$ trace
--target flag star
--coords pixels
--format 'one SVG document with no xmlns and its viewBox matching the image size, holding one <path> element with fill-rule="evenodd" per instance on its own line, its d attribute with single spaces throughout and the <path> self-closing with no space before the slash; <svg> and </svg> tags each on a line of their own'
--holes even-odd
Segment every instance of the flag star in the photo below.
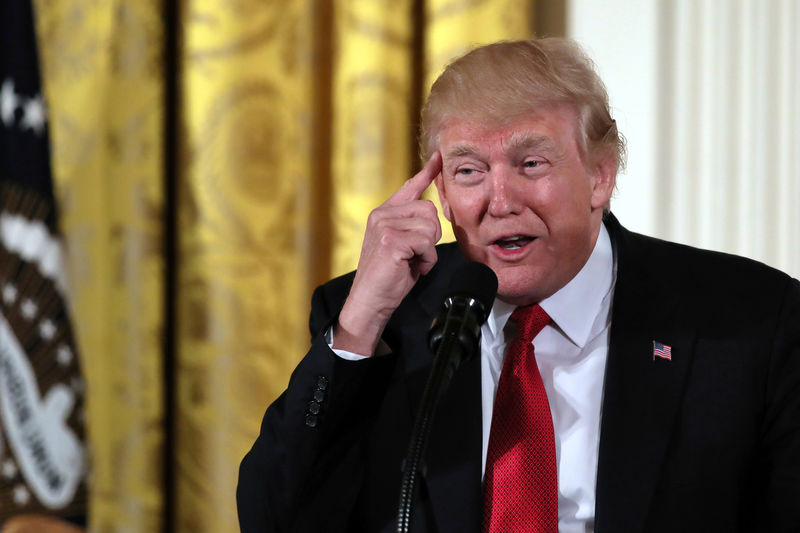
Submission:
<svg viewBox="0 0 800 533">
<path fill-rule="evenodd" d="M 77 394 L 83 394 L 84 390 L 84 384 L 83 380 L 76 376 L 73 376 L 70 382 L 70 385 L 73 391 Z"/>
<path fill-rule="evenodd" d="M 53 321 L 49 319 L 45 319 L 40 323 L 39 328 L 39 332 L 41 337 L 45 340 L 51 340 L 55 336 L 56 330 L 56 326 Z"/>
<path fill-rule="evenodd" d="M 38 95 L 33 98 L 27 100 L 23 105 L 24 114 L 20 124 L 22 129 L 28 128 L 33 130 L 38 135 L 40 135 L 44 129 L 46 118 L 46 109 L 41 95 Z"/>
<path fill-rule="evenodd" d="M 2 293 L 3 301 L 8 305 L 13 304 L 16 300 L 18 293 L 17 289 L 13 284 L 8 283 L 4 285 Z"/>
<path fill-rule="evenodd" d="M 73 358 L 73 354 L 69 346 L 62 344 L 57 348 L 56 359 L 59 364 L 63 366 L 67 366 L 71 362 Z"/>
<path fill-rule="evenodd" d="M 12 479 L 17 473 L 17 468 L 15 464 L 12 459 L 8 459 L 4 461 L 1 468 L 2 472 L 2 476 L 6 479 Z"/>
<path fill-rule="evenodd" d="M 13 124 L 15 112 L 19 104 L 19 99 L 14 90 L 14 83 L 12 79 L 8 78 L 4 80 L 4 81 L 0 90 L 0 116 L 4 124 L 9 127 Z"/>
<path fill-rule="evenodd" d="M 21 310 L 23 317 L 30 320 L 35 316 L 38 311 L 38 306 L 30 299 L 26 298 L 21 305 Z"/>
<path fill-rule="evenodd" d="M 20 506 L 24 506 L 29 502 L 30 498 L 30 494 L 25 486 L 20 484 L 15 486 L 13 490 L 13 498 L 14 502 Z"/>
</svg>

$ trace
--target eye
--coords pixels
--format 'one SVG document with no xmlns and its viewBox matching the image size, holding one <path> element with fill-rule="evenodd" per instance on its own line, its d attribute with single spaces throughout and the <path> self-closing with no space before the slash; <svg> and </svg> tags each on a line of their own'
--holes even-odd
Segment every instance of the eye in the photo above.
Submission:
<svg viewBox="0 0 800 533">
<path fill-rule="evenodd" d="M 549 165 L 549 161 L 545 159 L 539 158 L 534 159 L 526 159 L 522 162 L 522 166 L 521 173 L 531 176 L 538 176 L 545 172 Z"/>
<path fill-rule="evenodd" d="M 455 183 L 464 186 L 471 186 L 479 184 L 483 179 L 485 175 L 485 169 L 481 168 L 476 168 L 476 166 L 471 164 L 465 164 L 467 165 L 459 166 L 453 170 L 452 178 Z"/>
</svg>

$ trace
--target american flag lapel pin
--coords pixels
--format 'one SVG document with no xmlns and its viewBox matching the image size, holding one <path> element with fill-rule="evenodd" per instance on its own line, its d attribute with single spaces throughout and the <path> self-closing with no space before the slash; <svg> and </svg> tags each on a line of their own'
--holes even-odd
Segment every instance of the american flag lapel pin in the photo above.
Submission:
<svg viewBox="0 0 800 533">
<path fill-rule="evenodd" d="M 653 358 L 654 362 L 657 357 L 663 359 L 668 360 L 672 360 L 671 350 L 671 346 L 662 343 L 654 340 L 653 343 Z"/>
</svg>

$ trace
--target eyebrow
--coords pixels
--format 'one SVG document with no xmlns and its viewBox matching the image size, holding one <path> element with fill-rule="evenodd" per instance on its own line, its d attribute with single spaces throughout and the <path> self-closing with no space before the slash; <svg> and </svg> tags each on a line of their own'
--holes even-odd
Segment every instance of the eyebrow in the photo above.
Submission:
<svg viewBox="0 0 800 533">
<path fill-rule="evenodd" d="M 508 145 L 508 150 L 531 149 L 542 149 L 551 151 L 555 151 L 556 145 L 552 138 L 530 133 L 524 133 L 517 135 L 513 135 L 510 139 Z M 444 158 L 452 158 L 476 155 L 479 151 L 478 147 L 468 144 L 461 144 L 453 147 L 444 154 Z"/>
<path fill-rule="evenodd" d="M 555 150 L 556 145 L 552 138 L 530 133 L 523 133 L 519 135 L 513 135 L 509 141 L 508 145 L 511 150 L 518 149 L 536 149 Z"/>
<path fill-rule="evenodd" d="M 472 145 L 466 144 L 460 144 L 462 145 L 457 145 L 448 150 L 444 157 L 451 158 L 475 155 L 478 153 L 478 149 Z"/>
</svg>

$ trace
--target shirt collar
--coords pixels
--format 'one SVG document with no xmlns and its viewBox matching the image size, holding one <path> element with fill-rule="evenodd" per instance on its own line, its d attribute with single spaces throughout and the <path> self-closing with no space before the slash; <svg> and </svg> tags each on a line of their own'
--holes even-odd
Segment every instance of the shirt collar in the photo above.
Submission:
<svg viewBox="0 0 800 533">
<path fill-rule="evenodd" d="M 498 337 L 501 333 L 516 306 L 495 298 L 491 311 L 485 325 L 488 326 L 489 340 L 498 339 Z M 486 328 L 484 328 L 484 335 L 486 332 Z"/>
<path fill-rule="evenodd" d="M 591 255 L 578 274 L 557 292 L 540 302 L 541 307 L 545 310 L 552 320 L 574 344 L 583 348 L 588 340 L 595 319 L 601 310 L 603 300 L 613 286 L 613 253 L 610 238 L 605 225 L 601 224 L 600 232 Z M 488 331 L 496 339 L 516 307 L 496 298 L 487 321 Z"/>
</svg>

